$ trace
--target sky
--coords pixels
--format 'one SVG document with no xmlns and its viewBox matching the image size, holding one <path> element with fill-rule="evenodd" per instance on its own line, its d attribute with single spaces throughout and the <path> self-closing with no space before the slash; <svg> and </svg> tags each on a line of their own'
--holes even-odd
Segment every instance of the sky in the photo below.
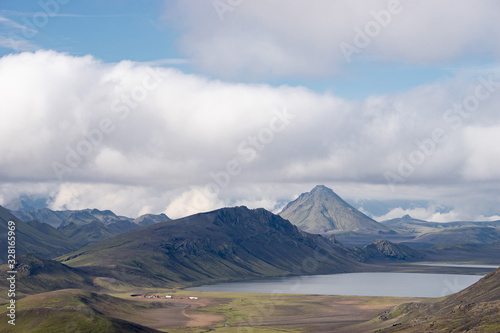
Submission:
<svg viewBox="0 0 500 333">
<path fill-rule="evenodd" d="M 500 26 L 498 1 L 446 0 L 389 0 L 261 0 L 139 1 L 125 0 L 93 1 L 52 0 L 26 1 L 0 0 L 0 205 L 24 194 L 49 198 L 50 209 L 108 209 L 131 218 L 146 213 L 165 213 L 173 219 L 226 206 L 244 205 L 278 212 L 285 204 L 320 183 L 331 188 L 352 205 L 379 221 L 409 214 L 415 218 L 440 222 L 463 220 L 500 220 Z"/>
</svg>

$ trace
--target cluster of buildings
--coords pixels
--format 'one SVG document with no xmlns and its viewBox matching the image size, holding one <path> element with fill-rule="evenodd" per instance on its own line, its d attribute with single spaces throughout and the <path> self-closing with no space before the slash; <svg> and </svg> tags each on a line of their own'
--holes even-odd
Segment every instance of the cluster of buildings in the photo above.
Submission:
<svg viewBox="0 0 500 333">
<path fill-rule="evenodd" d="M 173 299 L 173 297 L 172 295 L 168 295 L 164 296 L 163 297 L 157 294 L 150 295 L 146 295 L 145 294 L 141 295 L 142 298 L 157 299 L 161 299 L 159 298 L 166 299 Z M 185 298 L 187 299 L 192 300 L 197 300 L 200 298 L 193 296 L 189 297 Z"/>
</svg>

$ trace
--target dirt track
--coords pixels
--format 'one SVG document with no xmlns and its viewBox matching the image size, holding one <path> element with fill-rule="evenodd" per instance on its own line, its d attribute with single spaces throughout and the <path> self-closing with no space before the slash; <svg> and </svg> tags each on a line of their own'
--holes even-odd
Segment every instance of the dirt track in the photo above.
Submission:
<svg viewBox="0 0 500 333">
<path fill-rule="evenodd" d="M 214 306 L 229 301 L 221 298 L 201 298 L 197 300 L 189 300 L 184 298 L 164 299 L 152 299 L 136 297 L 133 300 L 145 302 L 161 303 L 165 307 L 155 309 L 147 310 L 141 313 L 138 320 L 133 321 L 142 325 L 157 329 L 161 329 L 177 327 L 209 326 L 215 323 L 224 321 L 224 317 L 220 315 L 212 313 L 205 313 L 199 312 L 196 310 L 205 307 Z"/>
</svg>

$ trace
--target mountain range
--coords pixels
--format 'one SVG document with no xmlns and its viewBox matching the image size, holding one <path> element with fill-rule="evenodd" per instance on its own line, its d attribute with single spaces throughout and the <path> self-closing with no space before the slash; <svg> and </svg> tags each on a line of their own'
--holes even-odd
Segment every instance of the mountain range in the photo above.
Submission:
<svg viewBox="0 0 500 333">
<path fill-rule="evenodd" d="M 142 215 L 135 219 L 122 216 L 118 216 L 108 209 L 103 211 L 96 209 L 68 210 L 55 211 L 45 208 L 30 210 L 25 209 L 17 211 L 11 211 L 12 214 L 24 221 L 28 221 L 35 220 L 46 223 L 56 228 L 63 227 L 71 224 L 80 225 L 88 224 L 96 221 L 101 222 L 107 226 L 115 223 L 118 227 L 123 225 L 125 229 L 133 225 L 144 226 L 153 224 L 159 222 L 171 220 L 170 218 L 163 213 L 158 215 L 150 214 Z"/>
<path fill-rule="evenodd" d="M 78 249 L 89 244 L 107 239 L 116 235 L 156 223 L 171 220 L 164 214 L 155 215 L 146 214 L 135 219 L 120 217 L 109 211 L 100 211 L 96 209 L 86 209 L 78 211 L 55 211 L 45 208 L 29 211 L 11 212 L 0 205 L 0 245 L 6 244 L 7 238 L 7 221 L 16 221 L 18 254 L 33 253 L 43 258 L 53 258 Z M 0 262 L 4 262 L 7 256 L 3 252 L 0 256 Z M 46 223 L 57 219 L 58 228 L 53 227 L 54 223 Z"/>
<path fill-rule="evenodd" d="M 80 267 L 93 275 L 112 267 L 114 272 L 119 272 L 119 279 L 133 285 L 177 285 L 275 276 L 334 273 L 360 271 L 362 265 L 352 257 L 345 255 L 344 248 L 321 236 L 306 233 L 279 216 L 262 209 L 249 209 L 245 207 L 233 207 L 194 215 L 181 219 L 159 223 L 116 236 L 60 257 L 57 260 L 71 267 Z"/>
<path fill-rule="evenodd" d="M 25 222 L 12 215 L 10 211 L 0 206 L 0 246 L 6 250 L 7 246 L 8 222 L 14 220 L 16 229 L 16 254 L 19 255 L 23 253 L 33 253 L 41 257 L 51 258 L 73 251 L 78 247 L 71 239 L 58 230 L 45 223 L 35 221 Z M 6 262 L 7 256 L 7 251 L 0 251 L 0 262 Z"/>
<path fill-rule="evenodd" d="M 18 249 L 17 278 L 20 315 L 24 318 L 22 324 L 43 329 L 56 328 L 67 329 L 65 318 L 71 318 L 71 329 L 90 328 L 94 330 L 151 332 L 155 330 L 127 321 L 130 311 L 146 311 L 143 305 L 96 293 L 143 288 L 175 288 L 216 282 L 296 275 L 324 274 L 378 270 L 383 267 L 400 266 L 400 262 L 425 261 L 482 260 L 497 262 L 500 221 L 433 223 L 414 219 L 409 216 L 379 223 L 353 208 L 331 190 L 323 186 L 318 186 L 289 203 L 278 216 L 266 210 L 243 207 L 224 208 L 171 221 L 167 216 L 146 214 L 135 219 L 119 216 L 108 210 L 86 209 L 75 211 L 53 211 L 47 208 L 15 211 L 29 221 L 23 221 L 0 205 L 0 246 L 6 246 L 7 221 L 15 221 Z M 455 327 L 461 330 L 499 328 L 497 313 L 500 309 L 500 270 L 463 291 L 439 301 L 402 304 L 386 312 L 366 325 L 370 331 L 375 327 L 380 332 L 423 332 Z M 337 238 L 363 242 L 374 241 L 352 248 L 344 246 Z M 3 265 L 0 274 L 1 286 L 5 288 L 7 267 Z M 321 231 L 322 235 L 301 230 Z M 407 245 L 422 245 L 420 250 Z M 56 228 L 42 221 L 50 221 Z M 387 239 L 405 241 L 397 243 Z"/>
<path fill-rule="evenodd" d="M 448 222 L 442 223 L 419 220 L 406 215 L 404 217 L 381 222 L 396 231 L 400 235 L 405 237 L 399 239 L 399 241 L 412 247 L 423 248 L 430 248 L 438 244 L 477 244 L 481 245 L 492 244 L 500 241 L 500 221 L 486 221 L 482 222 L 466 221 Z"/>
</svg>

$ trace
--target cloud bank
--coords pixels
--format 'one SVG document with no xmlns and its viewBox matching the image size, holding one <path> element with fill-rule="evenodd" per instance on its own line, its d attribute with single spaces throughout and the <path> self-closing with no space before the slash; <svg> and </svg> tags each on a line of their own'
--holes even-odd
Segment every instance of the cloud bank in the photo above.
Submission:
<svg viewBox="0 0 500 333">
<path fill-rule="evenodd" d="M 304 1 L 296 0 L 239 0 L 235 1 L 219 0 L 192 3 L 181 0 L 167 4 L 165 19 L 181 31 L 180 44 L 183 51 L 205 73 L 228 78 L 240 78 L 313 77 L 329 77 L 344 70 L 352 61 L 367 60 L 404 62 L 412 64 L 443 64 L 478 56 L 496 60 L 500 55 L 500 23 L 496 14 L 500 9 L 500 2 L 493 0 L 475 2 L 464 0 L 445 0 L 437 2 L 430 0 L 376 0 L 372 1 L 360 0 L 341 1 L 319 0 Z"/>
<path fill-rule="evenodd" d="M 499 151 L 496 143 L 500 141 L 500 69 L 489 68 L 460 72 L 450 79 L 426 85 L 398 94 L 373 96 L 362 101 L 348 101 L 328 93 L 319 93 L 300 87 L 231 83 L 183 73 L 176 69 L 156 67 L 127 61 L 109 64 L 89 56 L 76 57 L 50 50 L 8 55 L 0 59 L 0 198 L 4 203 L 21 192 L 44 192 L 51 195 L 53 208 L 110 208 L 118 213 L 133 216 L 147 211 L 164 212 L 176 217 L 231 204 L 244 204 L 275 209 L 285 201 L 319 183 L 329 185 L 341 195 L 351 198 L 435 200 L 437 205 L 453 206 L 455 218 L 468 219 L 498 215 Z"/>
</svg>

